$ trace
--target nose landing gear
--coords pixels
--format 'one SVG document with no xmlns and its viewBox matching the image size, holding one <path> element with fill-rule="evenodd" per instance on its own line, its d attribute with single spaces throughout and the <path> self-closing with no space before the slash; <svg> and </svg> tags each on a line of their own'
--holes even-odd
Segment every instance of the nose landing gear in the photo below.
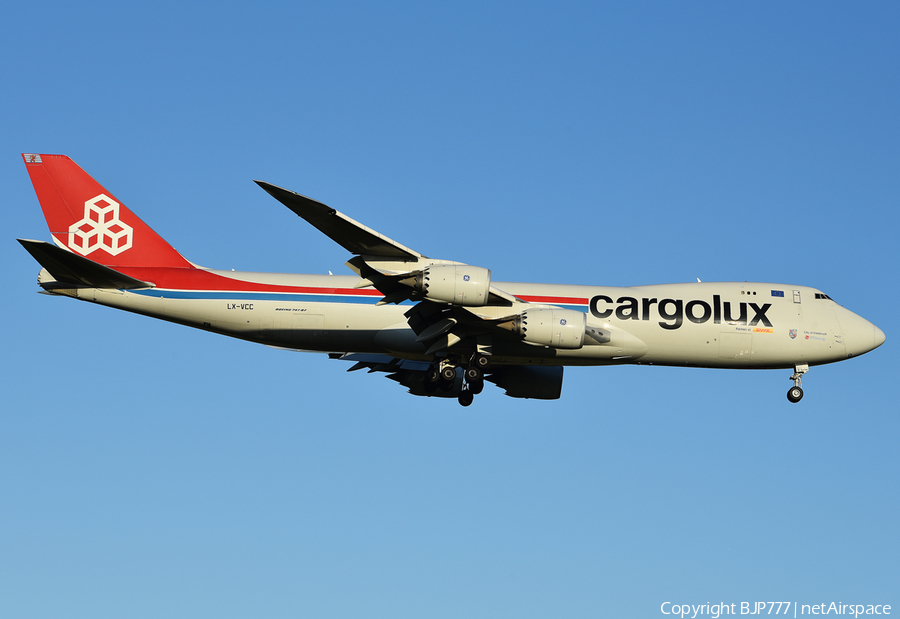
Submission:
<svg viewBox="0 0 900 619">
<path fill-rule="evenodd" d="M 795 365 L 795 373 L 789 378 L 794 381 L 794 386 L 787 391 L 787 399 L 792 403 L 797 403 L 803 398 L 803 391 L 801 385 L 801 376 L 809 370 L 809 366 L 806 364 Z"/>
</svg>

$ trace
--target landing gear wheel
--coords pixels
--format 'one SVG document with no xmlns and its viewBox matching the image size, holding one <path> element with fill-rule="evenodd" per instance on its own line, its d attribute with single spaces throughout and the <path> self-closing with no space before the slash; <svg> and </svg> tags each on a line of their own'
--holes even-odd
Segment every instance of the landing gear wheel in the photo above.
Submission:
<svg viewBox="0 0 900 619">
<path fill-rule="evenodd" d="M 483 381 L 484 376 L 483 371 L 478 366 L 472 365 L 467 368 L 465 372 L 465 377 L 466 381 L 470 383 L 479 382 Z"/>
<path fill-rule="evenodd" d="M 434 393 L 438 388 L 441 378 L 439 371 L 433 364 L 426 372 L 423 383 L 423 388 L 426 393 Z"/>
<path fill-rule="evenodd" d="M 442 368 L 440 372 L 441 381 L 442 380 L 446 382 L 451 383 L 455 382 L 457 374 L 457 371 L 455 367 L 448 365 Z"/>
<path fill-rule="evenodd" d="M 462 389 L 458 397 L 459 404 L 463 406 L 467 407 L 473 403 L 474 397 L 474 393 L 467 389 Z"/>
<path fill-rule="evenodd" d="M 806 373 L 809 369 L 808 364 L 796 364 L 794 370 L 795 368 L 794 374 L 789 378 L 794 382 L 794 386 L 788 391 L 787 396 L 788 400 L 792 403 L 797 403 L 803 398 L 803 391 L 801 387 L 801 381 L 802 375 Z"/>
<path fill-rule="evenodd" d="M 787 393 L 787 399 L 792 403 L 797 403 L 802 399 L 803 395 L 803 391 L 801 387 L 795 386 L 790 389 Z"/>
<path fill-rule="evenodd" d="M 439 376 L 440 378 L 438 383 L 441 390 L 447 392 L 453 390 L 456 385 L 457 370 L 454 366 L 446 365 L 440 369 Z"/>
<path fill-rule="evenodd" d="M 471 364 L 473 367 L 477 367 L 479 369 L 483 372 L 487 370 L 491 366 L 491 361 L 489 356 L 481 354 L 476 354 L 473 358 Z"/>
<path fill-rule="evenodd" d="M 476 395 L 480 394 L 483 390 L 484 386 L 484 382 L 482 379 L 481 381 L 473 382 L 468 383 L 468 388 L 472 393 L 472 394 Z"/>
</svg>

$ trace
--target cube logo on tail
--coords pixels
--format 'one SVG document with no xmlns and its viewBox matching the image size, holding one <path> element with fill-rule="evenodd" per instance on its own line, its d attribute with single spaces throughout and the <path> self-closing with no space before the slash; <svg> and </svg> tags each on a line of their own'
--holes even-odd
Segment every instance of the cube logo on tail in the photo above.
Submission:
<svg viewBox="0 0 900 619">
<path fill-rule="evenodd" d="M 98 249 L 102 249 L 114 256 L 132 248 L 133 228 L 119 220 L 119 204 L 108 196 L 102 193 L 85 202 L 84 218 L 69 226 L 68 243 L 69 248 L 82 255 L 87 256 Z"/>
</svg>

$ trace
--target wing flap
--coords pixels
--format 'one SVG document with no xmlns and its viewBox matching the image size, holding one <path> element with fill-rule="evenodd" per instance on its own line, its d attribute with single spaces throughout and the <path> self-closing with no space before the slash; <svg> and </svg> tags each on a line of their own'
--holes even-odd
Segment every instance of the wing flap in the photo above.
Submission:
<svg viewBox="0 0 900 619">
<path fill-rule="evenodd" d="M 358 353 L 332 354 L 330 358 L 356 362 L 348 371 L 354 371 L 362 369 L 368 369 L 369 373 L 376 372 L 386 373 L 386 377 L 406 387 L 410 394 L 419 396 L 457 398 L 462 385 L 461 375 L 452 389 L 445 391 L 439 389 L 431 391 L 426 390 L 424 383 L 425 374 L 430 365 L 426 362 L 399 359 L 387 355 Z"/>
</svg>

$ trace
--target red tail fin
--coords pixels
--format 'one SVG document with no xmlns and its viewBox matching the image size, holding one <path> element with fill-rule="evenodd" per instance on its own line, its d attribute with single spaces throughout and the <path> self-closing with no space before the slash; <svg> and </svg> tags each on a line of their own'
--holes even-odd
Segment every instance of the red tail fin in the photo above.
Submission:
<svg viewBox="0 0 900 619">
<path fill-rule="evenodd" d="M 163 267 L 191 267 L 192 265 L 161 237 L 69 158 L 61 155 L 22 154 L 52 236 L 57 244 L 101 264 L 112 267 L 144 266 Z"/>
</svg>

